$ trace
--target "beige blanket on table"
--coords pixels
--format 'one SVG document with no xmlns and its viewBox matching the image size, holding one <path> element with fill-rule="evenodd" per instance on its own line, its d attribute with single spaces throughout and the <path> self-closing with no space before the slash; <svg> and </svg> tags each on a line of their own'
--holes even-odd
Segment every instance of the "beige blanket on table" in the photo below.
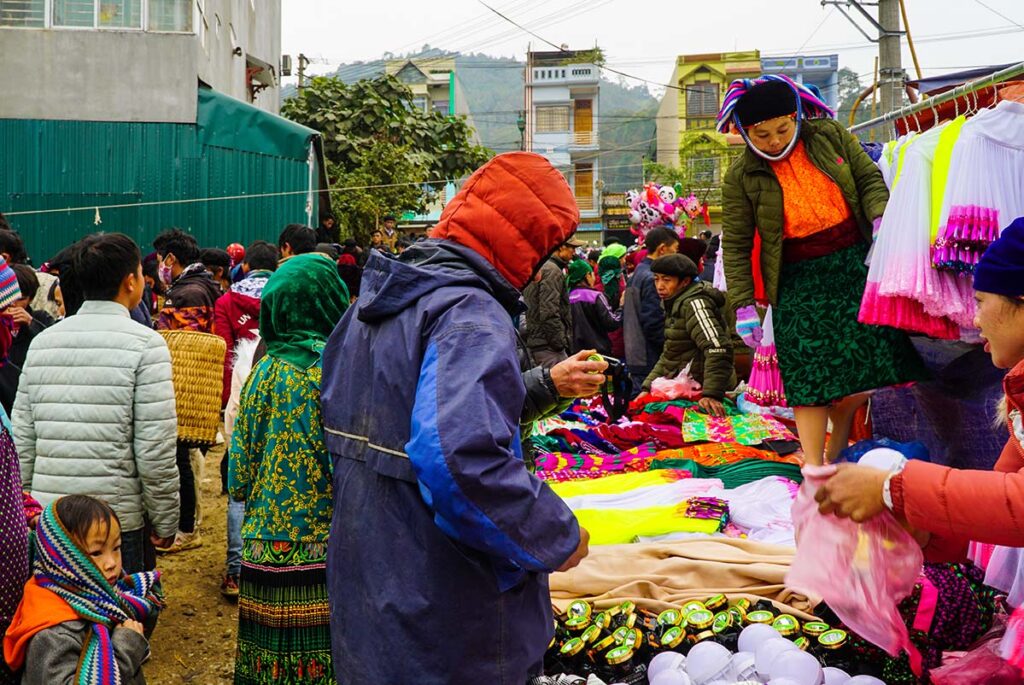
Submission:
<svg viewBox="0 0 1024 685">
<path fill-rule="evenodd" d="M 796 551 L 792 548 L 765 544 L 742 539 L 710 538 L 661 543 L 592 546 L 589 556 L 574 570 L 550 575 L 550 589 L 553 606 L 564 612 L 570 601 L 581 598 L 593 602 L 599 610 L 629 599 L 639 607 L 658 612 L 694 599 L 702 600 L 717 594 L 726 594 L 730 600 L 747 598 L 754 602 L 764 599 L 774 602 L 777 607 L 806 620 L 813 618 L 809 612 L 818 600 L 786 590 L 784 578 Z"/>
</svg>

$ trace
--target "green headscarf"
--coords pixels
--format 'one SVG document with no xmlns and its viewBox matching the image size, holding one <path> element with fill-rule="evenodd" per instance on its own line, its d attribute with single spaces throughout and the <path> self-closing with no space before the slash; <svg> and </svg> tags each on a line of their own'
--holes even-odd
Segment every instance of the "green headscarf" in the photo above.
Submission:
<svg viewBox="0 0 1024 685">
<path fill-rule="evenodd" d="M 268 354 L 305 369 L 315 364 L 319 358 L 328 337 L 349 305 L 349 296 L 346 286 L 339 276 L 335 263 L 322 253 L 301 254 L 285 261 L 269 279 L 263 289 L 260 312 L 260 334 L 267 346 Z"/>
<path fill-rule="evenodd" d="M 605 295 L 614 308 L 618 307 L 620 295 L 620 279 L 622 272 L 622 268 L 620 258 L 613 255 L 608 255 L 601 258 L 598 263 L 598 272 L 604 288 Z M 626 252 L 623 247 L 623 254 Z"/>
<path fill-rule="evenodd" d="M 591 266 L 587 261 L 580 259 L 575 259 L 568 265 L 567 285 L 571 287 L 585 280 L 587 275 L 593 272 Z"/>
<path fill-rule="evenodd" d="M 618 259 L 620 259 L 627 254 L 628 250 L 626 246 L 619 243 L 614 243 L 607 246 L 601 253 L 600 258 L 602 260 L 609 256 Z"/>
</svg>

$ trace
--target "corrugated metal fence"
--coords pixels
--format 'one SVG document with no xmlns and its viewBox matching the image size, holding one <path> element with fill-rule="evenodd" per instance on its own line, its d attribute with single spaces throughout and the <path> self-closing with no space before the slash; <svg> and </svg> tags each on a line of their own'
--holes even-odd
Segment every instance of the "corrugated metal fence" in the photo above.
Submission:
<svg viewBox="0 0 1024 685">
<path fill-rule="evenodd" d="M 147 253 L 154 235 L 173 225 L 193 233 L 202 247 L 264 239 L 274 241 L 286 223 L 307 223 L 308 161 L 202 144 L 198 127 L 189 124 L 0 120 L 0 212 L 12 212 L 287 192 L 295 194 L 270 197 L 119 208 L 100 210 L 98 226 L 94 210 L 11 216 L 8 221 L 22 235 L 35 264 L 41 263 L 69 244 L 96 230 L 124 232 L 134 238 Z"/>
</svg>

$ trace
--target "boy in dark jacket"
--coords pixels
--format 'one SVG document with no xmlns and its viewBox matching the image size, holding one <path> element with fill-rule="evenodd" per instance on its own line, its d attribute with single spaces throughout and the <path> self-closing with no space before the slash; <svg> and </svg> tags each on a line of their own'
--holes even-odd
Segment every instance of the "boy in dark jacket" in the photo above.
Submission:
<svg viewBox="0 0 1024 685">
<path fill-rule="evenodd" d="M 609 333 L 622 327 L 620 315 L 614 312 L 604 294 L 594 289 L 596 278 L 593 270 L 588 262 L 578 259 L 569 264 L 567 281 L 570 289 L 569 298 L 573 328 L 571 351 L 594 350 L 603 355 L 611 355 L 611 343 Z"/>
<path fill-rule="evenodd" d="M 221 293 L 220 288 L 200 260 L 200 251 L 195 238 L 179 229 L 171 229 L 159 235 L 152 244 L 157 253 L 161 278 L 169 286 L 163 307 L 159 313 L 156 326 L 157 330 L 175 330 L 184 329 L 212 333 L 213 327 L 214 305 Z"/>
<path fill-rule="evenodd" d="M 656 227 L 646 235 L 644 246 L 648 254 L 637 266 L 627 286 L 623 309 L 623 325 L 627 364 L 634 383 L 634 392 L 639 393 L 640 387 L 661 355 L 665 340 L 665 317 L 651 271 L 653 261 L 667 254 L 673 254 L 678 251 L 680 239 L 675 231 L 666 227 Z"/>
<path fill-rule="evenodd" d="M 702 385 L 702 398 L 699 402 L 700 408 L 715 416 L 725 416 L 725 410 L 721 402 L 726 392 L 736 387 L 737 382 L 733 364 L 733 350 L 724 314 L 725 296 L 719 291 L 697 278 L 698 270 L 693 261 L 682 255 L 674 254 L 659 258 L 651 266 L 656 289 L 662 300 L 665 313 L 665 345 L 659 360 L 644 382 L 643 387 L 648 390 L 655 379 L 662 377 L 676 377 L 689 363 L 691 376 Z"/>
</svg>

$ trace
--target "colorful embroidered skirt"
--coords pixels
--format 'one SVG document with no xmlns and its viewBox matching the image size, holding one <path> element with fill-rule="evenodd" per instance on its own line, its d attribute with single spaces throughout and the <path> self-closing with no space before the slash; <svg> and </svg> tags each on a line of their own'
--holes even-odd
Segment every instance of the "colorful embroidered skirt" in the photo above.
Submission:
<svg viewBox="0 0 1024 685">
<path fill-rule="evenodd" d="M 926 378 L 928 373 L 905 333 L 893 328 L 858 323 L 858 314 L 867 276 L 867 243 L 861 242 L 828 255 L 783 264 L 779 283 L 778 302 L 774 309 L 774 325 L 779 364 L 789 407 L 824 405 L 852 394 Z"/>
<path fill-rule="evenodd" d="M 234 680 L 235 685 L 277 684 L 286 685 L 334 685 L 335 679 L 331 655 L 328 600 L 326 580 L 326 543 L 299 543 L 246 539 L 243 546 L 239 604 L 239 629 Z"/>
</svg>

